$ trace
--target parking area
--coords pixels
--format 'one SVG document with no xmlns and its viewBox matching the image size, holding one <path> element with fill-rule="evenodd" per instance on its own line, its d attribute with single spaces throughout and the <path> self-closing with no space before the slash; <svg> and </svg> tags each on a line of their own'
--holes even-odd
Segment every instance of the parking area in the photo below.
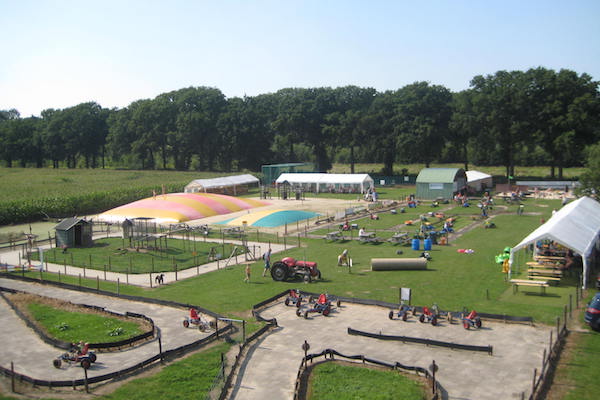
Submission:
<svg viewBox="0 0 600 400">
<path fill-rule="evenodd" d="M 521 392 L 529 394 L 534 368 L 541 368 L 544 349 L 548 347 L 551 328 L 516 324 L 506 324 L 484 320 L 482 330 L 465 330 L 459 322 L 451 324 L 443 320 L 436 326 L 419 322 L 417 317 L 410 317 L 406 322 L 388 319 L 389 309 L 383 307 L 345 304 L 326 317 L 319 314 L 310 314 L 308 319 L 297 317 L 295 307 L 286 307 L 282 301 L 263 310 L 261 314 L 264 318 L 277 318 L 279 327 L 258 342 L 250 352 L 237 380 L 232 399 L 261 399 L 265 398 L 287 400 L 293 398 L 294 383 L 303 354 L 301 347 L 305 340 L 310 344 L 309 353 L 318 353 L 329 347 L 347 355 L 362 355 L 390 363 L 399 362 L 405 365 L 428 367 L 434 359 L 439 368 L 437 377 L 448 394 L 448 399 L 474 399 L 489 400 L 520 398 Z M 493 356 L 483 353 L 368 338 L 348 335 L 348 327 L 359 330 L 387 335 L 400 335 L 482 346 L 493 345 Z"/>
</svg>

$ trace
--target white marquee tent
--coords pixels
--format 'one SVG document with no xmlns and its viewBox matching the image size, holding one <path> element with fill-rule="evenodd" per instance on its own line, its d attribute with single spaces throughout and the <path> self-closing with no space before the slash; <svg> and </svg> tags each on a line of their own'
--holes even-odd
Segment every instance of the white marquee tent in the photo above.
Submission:
<svg viewBox="0 0 600 400">
<path fill-rule="evenodd" d="M 374 187 L 374 180 L 367 174 L 338 174 L 316 173 L 282 173 L 276 180 L 277 185 L 287 181 L 289 184 L 302 186 L 306 190 L 313 190 L 316 192 L 339 191 L 349 191 L 365 193 L 369 187 Z"/>
<path fill-rule="evenodd" d="M 583 197 L 566 205 L 562 208 L 544 224 L 539 227 L 525 238 L 511 250 L 509 263 L 512 267 L 515 252 L 531 244 L 535 244 L 539 240 L 551 240 L 560 244 L 576 252 L 582 256 L 583 266 L 583 288 L 586 288 L 588 279 L 590 258 L 592 251 L 598 242 L 600 231 L 600 203 L 588 197 Z"/>
<path fill-rule="evenodd" d="M 232 188 L 235 196 L 237 193 L 237 188 L 241 186 L 246 186 L 252 184 L 259 184 L 259 179 L 249 174 L 245 174 L 243 175 L 227 176 L 208 179 L 200 179 L 194 180 L 185 186 L 184 192 L 186 193 L 211 192 L 220 189 Z"/>
<path fill-rule="evenodd" d="M 485 189 L 485 188 L 489 188 L 493 187 L 492 176 L 488 174 L 478 171 L 474 170 L 466 171 L 467 181 L 467 185 L 477 191 L 481 191 Z"/>
</svg>

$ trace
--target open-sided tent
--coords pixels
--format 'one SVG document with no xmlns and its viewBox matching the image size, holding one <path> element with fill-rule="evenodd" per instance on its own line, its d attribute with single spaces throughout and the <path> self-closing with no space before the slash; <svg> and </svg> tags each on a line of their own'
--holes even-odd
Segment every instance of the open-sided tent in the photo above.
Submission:
<svg viewBox="0 0 600 400">
<path fill-rule="evenodd" d="M 544 224 L 539 227 L 525 238 L 518 244 L 512 248 L 508 265 L 512 266 L 515 252 L 531 244 L 535 244 L 539 240 L 551 240 L 564 246 L 576 252 L 581 255 L 583 263 L 583 287 L 586 289 L 589 272 L 590 257 L 594 248 L 598 241 L 600 232 L 600 203 L 588 197 L 583 197 L 566 205 L 562 208 Z"/>
<path fill-rule="evenodd" d="M 476 191 L 479 192 L 483 191 L 484 189 L 493 187 L 492 176 L 488 174 L 478 171 L 474 170 L 466 171 L 467 181 L 467 185 Z"/>
<path fill-rule="evenodd" d="M 317 173 L 282 173 L 276 180 L 277 186 L 286 182 L 293 186 L 301 186 L 304 190 L 318 192 L 327 192 L 331 191 L 340 192 L 348 192 L 365 193 L 369 187 L 374 187 L 374 180 L 367 174 L 339 174 Z"/>
<path fill-rule="evenodd" d="M 212 193 L 231 194 L 235 195 L 247 192 L 247 187 L 253 184 L 258 186 L 259 179 L 249 174 L 242 174 L 244 175 L 227 176 L 208 179 L 200 179 L 194 180 L 187 185 L 184 190 L 185 193 L 196 193 L 200 192 L 207 193 Z"/>
</svg>

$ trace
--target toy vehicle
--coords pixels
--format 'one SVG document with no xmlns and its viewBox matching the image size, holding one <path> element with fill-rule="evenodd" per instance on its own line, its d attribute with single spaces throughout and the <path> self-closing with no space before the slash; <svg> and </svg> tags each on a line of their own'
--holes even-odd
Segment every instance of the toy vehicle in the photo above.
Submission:
<svg viewBox="0 0 600 400">
<path fill-rule="evenodd" d="M 274 281 L 284 281 L 289 279 L 300 278 L 306 283 L 310 283 L 314 279 L 321 279 L 321 272 L 318 270 L 316 262 L 304 261 L 298 261 L 291 257 L 284 257 L 282 260 L 275 262 L 271 268 L 271 275 Z"/>
<path fill-rule="evenodd" d="M 302 298 L 299 290 L 293 289 L 289 290 L 289 294 L 285 300 L 285 305 L 288 306 L 291 304 L 296 306 L 297 308 L 301 308 Z"/>
<path fill-rule="evenodd" d="M 190 316 L 185 318 L 183 321 L 183 325 L 186 329 L 191 325 L 196 325 L 200 331 L 204 332 L 209 329 L 214 329 L 214 322 L 208 322 L 201 317 L 198 313 L 196 309 L 190 307 Z"/>
<path fill-rule="evenodd" d="M 595 330 L 600 331 L 600 293 L 597 293 L 590 302 L 587 306 L 584 317 L 585 322 L 590 325 L 591 328 Z"/>
<path fill-rule="evenodd" d="M 419 320 L 422 323 L 429 323 L 429 322 L 434 326 L 436 326 L 438 321 L 438 310 L 436 305 L 434 305 L 431 309 L 428 307 L 424 307 L 423 309 L 423 313 L 420 315 Z"/>
<path fill-rule="evenodd" d="M 401 319 L 406 322 L 409 315 L 409 313 L 413 313 L 411 314 L 414 315 L 416 310 L 412 307 L 402 303 L 399 308 L 397 312 L 397 315 L 398 319 Z M 388 316 L 390 320 L 394 320 L 394 310 L 390 310 Z"/>
<path fill-rule="evenodd" d="M 303 313 L 301 309 L 296 310 L 296 314 L 298 317 L 302 316 L 307 319 L 309 313 L 320 313 L 325 316 L 329 315 L 332 309 L 332 302 L 328 298 L 326 294 L 321 294 L 316 301 L 317 302 L 312 303 L 309 309 L 304 311 Z M 338 307 L 341 303 L 341 301 L 337 300 Z"/>
<path fill-rule="evenodd" d="M 61 368 L 63 362 L 70 364 L 74 364 L 79 363 L 82 368 L 87 369 L 91 368 L 91 364 L 95 362 L 97 358 L 96 354 L 92 351 L 89 351 L 89 343 L 85 343 L 81 349 L 79 349 L 73 344 L 70 352 L 66 352 L 61 355 L 52 361 L 55 368 Z"/>
<path fill-rule="evenodd" d="M 325 296 L 325 300 L 331 304 L 335 303 L 337 307 L 341 307 L 341 300 L 338 299 L 334 296 L 325 293 L 323 294 L 322 294 L 317 297 L 315 297 L 311 295 L 308 300 L 309 303 L 313 303 L 318 302 L 319 299 L 321 299 L 321 296 Z"/>
<path fill-rule="evenodd" d="M 466 310 L 463 314 L 463 327 L 468 330 L 472 327 L 479 329 L 482 325 L 481 319 L 480 318 L 475 310 L 472 310 L 465 318 Z"/>
</svg>

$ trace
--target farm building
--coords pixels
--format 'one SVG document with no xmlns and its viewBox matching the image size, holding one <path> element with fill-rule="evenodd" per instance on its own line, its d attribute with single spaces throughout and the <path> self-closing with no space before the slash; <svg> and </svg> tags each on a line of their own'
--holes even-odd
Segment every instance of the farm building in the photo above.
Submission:
<svg viewBox="0 0 600 400">
<path fill-rule="evenodd" d="M 259 179 L 249 174 L 229 176 L 207 179 L 200 179 L 194 180 L 184 187 L 184 193 L 214 193 L 230 195 L 235 195 L 247 193 L 250 185 L 254 185 L 258 186 Z"/>
<path fill-rule="evenodd" d="M 276 185 L 288 184 L 292 187 L 300 187 L 303 191 L 307 191 L 317 193 L 321 192 L 344 193 L 364 193 L 370 188 L 374 188 L 374 180 L 367 174 L 338 174 L 316 173 L 283 173 L 276 180 Z"/>
<path fill-rule="evenodd" d="M 461 168 L 425 168 L 419 172 L 416 182 L 416 197 L 419 199 L 427 199 L 431 200 L 438 199 L 445 199 L 449 200 L 453 198 L 454 194 L 463 190 L 467 187 L 467 177 L 465 171 Z"/>
<path fill-rule="evenodd" d="M 311 163 L 283 163 L 285 164 L 280 164 L 262 165 L 261 170 L 263 177 L 263 184 L 268 185 L 274 184 L 276 179 L 283 173 L 314 172 L 314 165 Z"/>
<path fill-rule="evenodd" d="M 466 171 L 467 181 L 468 186 L 472 189 L 477 192 L 481 192 L 489 188 L 493 188 L 493 180 L 491 175 L 478 171 L 474 170 Z"/>
<path fill-rule="evenodd" d="M 80 218 L 67 218 L 62 221 L 54 228 L 56 232 L 56 246 L 60 247 L 67 246 L 65 247 L 91 246 L 93 243 L 92 235 L 93 229 L 93 223 Z"/>
</svg>

